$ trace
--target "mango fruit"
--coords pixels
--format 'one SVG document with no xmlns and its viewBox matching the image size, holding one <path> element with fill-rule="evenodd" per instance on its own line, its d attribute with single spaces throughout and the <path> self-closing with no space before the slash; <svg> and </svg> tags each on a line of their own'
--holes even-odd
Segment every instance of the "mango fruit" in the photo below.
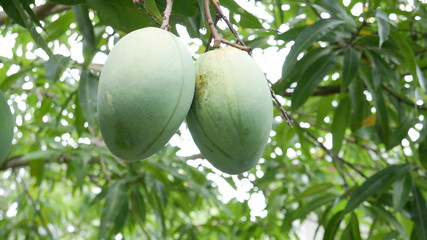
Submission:
<svg viewBox="0 0 427 240">
<path fill-rule="evenodd" d="M 99 121 L 101 132 L 108 149 L 115 155 L 124 160 L 138 160 L 146 158 L 159 151 L 170 139 L 185 119 L 191 104 L 194 95 L 195 81 L 194 63 L 190 54 L 186 47 L 176 36 L 169 32 L 158 28 L 148 27 L 131 32 L 118 41 L 109 54 L 100 76 L 97 101 Z"/>
<path fill-rule="evenodd" d="M 193 102 L 187 117 L 187 123 L 191 134 L 196 145 L 207 160 L 215 167 L 223 172 L 230 174 L 238 174 L 248 170 L 257 164 L 267 144 L 273 121 L 273 107 L 269 88 L 264 74 L 258 65 L 246 52 L 231 47 L 227 47 L 203 53 L 196 62 L 196 88 Z"/>
</svg>

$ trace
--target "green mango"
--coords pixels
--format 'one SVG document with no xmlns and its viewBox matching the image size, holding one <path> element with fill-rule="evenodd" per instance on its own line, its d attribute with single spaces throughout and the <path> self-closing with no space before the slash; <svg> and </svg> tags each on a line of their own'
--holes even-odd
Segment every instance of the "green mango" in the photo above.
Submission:
<svg viewBox="0 0 427 240">
<path fill-rule="evenodd" d="M 228 174 L 239 174 L 248 170 L 257 164 L 267 144 L 273 121 L 273 105 L 267 81 L 263 72 L 253 59 L 246 52 L 230 47 L 205 52 L 196 62 L 196 88 L 193 102 L 187 117 L 187 123 L 194 141 L 202 154 L 216 168 Z"/>
<path fill-rule="evenodd" d="M 126 35 L 117 43 L 109 54 L 100 76 L 98 92 L 98 113 L 101 132 L 108 149 L 115 155 L 124 160 L 137 160 L 146 158 L 158 152 L 170 139 L 185 119 L 191 104 L 194 95 L 195 81 L 194 63 L 188 49 L 176 36 L 169 32 L 158 28 L 149 27 L 134 31 Z"/>
</svg>

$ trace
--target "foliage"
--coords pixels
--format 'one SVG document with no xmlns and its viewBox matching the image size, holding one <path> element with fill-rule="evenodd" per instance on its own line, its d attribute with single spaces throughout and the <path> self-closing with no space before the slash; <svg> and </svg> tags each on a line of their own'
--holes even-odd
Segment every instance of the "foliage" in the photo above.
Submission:
<svg viewBox="0 0 427 240">
<path fill-rule="evenodd" d="M 117 40 L 132 30 L 148 26 L 156 26 L 166 6 L 164 0 L 147 0 L 145 9 L 143 4 L 135 5 L 129 0 L 56 0 L 49 2 L 26 0 L 1 0 L 0 4 L 7 15 L 0 15 L 0 32 L 2 37 L 0 63 L 0 89 L 11 109 L 14 124 L 12 145 L 9 152 L 8 136 L 11 124 L 0 122 L 0 239 L 240 239 L 300 239 L 305 235 L 300 228 L 315 221 L 317 237 L 325 239 L 426 239 L 427 233 L 427 131 L 426 125 L 427 57 L 427 5 L 425 0 L 404 1 L 398 0 L 368 1 L 296 0 L 220 1 L 245 44 L 256 50 L 288 52 L 280 79 L 270 79 L 278 99 L 293 119 L 292 128 L 280 117 L 280 111 L 275 108 L 275 122 L 269 143 L 259 165 L 246 173 L 236 176 L 222 174 L 209 166 L 200 154 L 182 156 L 182 145 L 169 144 L 153 157 L 137 162 L 124 162 L 112 156 L 102 141 L 97 121 L 96 104 L 97 82 L 104 58 Z M 178 28 L 183 26 L 191 38 L 187 43 L 195 58 L 204 52 L 209 36 L 201 0 L 175 1 L 170 22 L 172 32 L 178 35 Z M 218 25 L 220 36 L 230 41 L 236 40 L 228 28 Z M 226 186 L 246 193 L 237 199 L 221 189 Z M 1 97 L 0 119 L 8 119 L 9 114 Z M 184 124 L 174 138 L 182 141 L 188 131 Z M 254 6 L 259 10 L 248 12 L 243 6 Z"/>
</svg>

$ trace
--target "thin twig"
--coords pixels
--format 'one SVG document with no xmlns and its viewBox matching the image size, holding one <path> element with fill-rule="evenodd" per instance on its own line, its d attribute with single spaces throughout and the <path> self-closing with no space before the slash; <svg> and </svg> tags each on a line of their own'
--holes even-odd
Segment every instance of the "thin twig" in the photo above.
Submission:
<svg viewBox="0 0 427 240">
<path fill-rule="evenodd" d="M 286 120 L 286 121 L 291 128 L 293 127 L 292 124 L 292 122 L 287 112 L 283 107 L 279 100 L 278 100 L 277 96 L 272 88 L 272 83 L 268 80 L 267 79 L 271 95 L 274 100 L 275 104 L 282 114 L 282 118 L 283 116 Z"/>
<path fill-rule="evenodd" d="M 362 24 L 357 28 L 356 32 L 353 33 L 351 38 L 348 42 L 348 46 L 353 45 L 353 43 L 357 37 L 360 33 L 363 28 L 368 25 L 368 22 L 365 20 L 363 20 Z"/>
<path fill-rule="evenodd" d="M 168 31 L 170 30 L 169 20 L 172 12 L 173 0 L 167 0 L 167 4 L 164 12 L 162 26 L 161 24 L 160 28 Z"/>
<path fill-rule="evenodd" d="M 232 25 L 224 15 L 221 10 L 220 7 L 219 3 L 215 0 L 211 0 L 217 15 L 216 16 L 223 19 L 224 20 L 236 39 L 236 43 L 231 42 L 222 38 L 219 34 L 216 28 L 216 23 L 217 21 L 214 22 L 210 13 L 209 4 L 209 0 L 204 0 L 204 10 L 206 19 L 214 42 L 213 47 L 214 48 L 219 48 L 221 43 L 240 49 L 249 53 L 250 55 L 251 49 L 251 48 L 245 45 L 238 35 L 238 34 L 234 29 Z M 210 40 L 208 43 L 210 44 Z"/>
<path fill-rule="evenodd" d="M 427 106 L 423 104 L 421 105 L 419 105 L 408 99 L 402 96 L 395 92 L 384 84 L 382 84 L 382 87 L 389 93 L 393 96 L 399 101 L 408 105 L 409 106 L 414 107 L 417 109 L 427 111 Z"/>
<path fill-rule="evenodd" d="M 223 19 L 226 23 L 228 27 L 233 34 L 236 39 L 237 43 L 241 44 L 242 46 L 246 46 L 243 42 L 239 36 L 237 32 L 233 27 L 233 26 L 226 16 L 223 13 L 217 0 L 211 0 L 211 1 L 218 16 Z"/>
<path fill-rule="evenodd" d="M 147 14 L 159 27 L 161 24 L 156 17 L 152 14 L 148 8 L 146 1 L 147 0 L 133 0 L 133 2 L 135 5 L 143 3 L 142 4 L 143 6 L 146 11 Z"/>
</svg>

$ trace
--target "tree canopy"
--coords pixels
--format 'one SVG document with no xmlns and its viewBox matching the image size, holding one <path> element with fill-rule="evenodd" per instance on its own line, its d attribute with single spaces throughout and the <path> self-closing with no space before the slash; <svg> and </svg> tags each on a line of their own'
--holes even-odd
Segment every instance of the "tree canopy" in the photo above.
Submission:
<svg viewBox="0 0 427 240">
<path fill-rule="evenodd" d="M 307 238 L 330 239 L 427 239 L 427 104 L 427 2 L 423 0 L 346 0 L 342 1 L 326 0 L 186 0 L 173 2 L 171 15 L 166 9 L 171 0 L 67 0 L 35 1 L 1 0 L 0 31 L 0 239 L 302 239 Z M 213 45 L 209 23 L 211 19 L 222 41 L 221 46 L 248 47 L 257 56 L 280 56 L 281 76 L 266 73 L 274 93 L 271 104 L 276 104 L 273 129 L 266 149 L 258 165 L 246 173 L 230 176 L 215 169 L 197 152 L 185 151 L 192 143 L 185 123 L 161 151 L 145 160 L 126 162 L 112 155 L 104 144 L 99 128 L 96 105 L 98 80 L 105 58 L 118 40 L 131 31 L 149 26 L 161 27 L 164 13 L 169 17 L 170 31 L 184 40 L 195 60 Z"/>
</svg>

